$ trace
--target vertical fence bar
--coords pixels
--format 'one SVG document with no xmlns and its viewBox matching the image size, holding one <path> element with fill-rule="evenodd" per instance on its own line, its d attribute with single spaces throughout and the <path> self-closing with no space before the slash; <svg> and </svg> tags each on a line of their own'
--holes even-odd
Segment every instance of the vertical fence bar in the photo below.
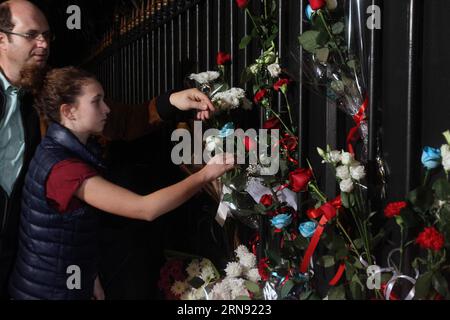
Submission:
<svg viewBox="0 0 450 320">
<path fill-rule="evenodd" d="M 420 90 L 420 76 L 419 69 L 420 61 L 419 54 L 420 52 L 419 37 L 422 33 L 421 28 L 421 23 L 423 12 L 423 2 L 419 0 L 410 0 L 408 8 L 408 46 L 407 59 L 408 63 L 407 72 L 408 76 L 407 81 L 407 127 L 406 138 L 407 142 L 406 149 L 406 173 L 405 194 L 418 184 L 418 174 L 420 171 L 419 163 L 420 129 L 420 103 L 421 99 Z"/>
</svg>

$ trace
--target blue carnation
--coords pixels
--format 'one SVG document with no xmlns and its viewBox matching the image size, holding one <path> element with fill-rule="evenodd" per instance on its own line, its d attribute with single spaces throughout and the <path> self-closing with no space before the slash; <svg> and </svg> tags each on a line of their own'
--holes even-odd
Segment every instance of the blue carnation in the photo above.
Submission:
<svg viewBox="0 0 450 320">
<path fill-rule="evenodd" d="M 423 165 L 429 170 L 436 168 L 440 165 L 441 161 L 441 153 L 440 149 L 430 147 L 426 146 L 428 147 L 424 147 L 421 159 Z"/>
</svg>

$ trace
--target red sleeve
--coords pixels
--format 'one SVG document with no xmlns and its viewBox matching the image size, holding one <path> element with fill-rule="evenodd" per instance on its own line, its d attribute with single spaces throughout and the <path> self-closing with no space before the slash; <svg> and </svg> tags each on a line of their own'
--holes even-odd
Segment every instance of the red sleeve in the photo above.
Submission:
<svg viewBox="0 0 450 320">
<path fill-rule="evenodd" d="M 97 171 L 85 163 L 77 159 L 67 159 L 56 164 L 52 169 L 47 179 L 46 188 L 46 195 L 50 204 L 61 213 L 63 213 L 69 209 L 75 209 L 77 205 L 80 201 L 74 196 L 74 194 L 85 180 L 91 177 L 98 175 Z"/>
</svg>

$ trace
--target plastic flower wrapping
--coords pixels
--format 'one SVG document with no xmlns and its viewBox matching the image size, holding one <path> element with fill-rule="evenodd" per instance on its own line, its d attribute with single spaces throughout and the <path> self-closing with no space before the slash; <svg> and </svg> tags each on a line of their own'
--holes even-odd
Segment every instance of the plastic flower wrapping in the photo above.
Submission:
<svg viewBox="0 0 450 320">
<path fill-rule="evenodd" d="M 307 84 L 319 94 L 323 93 L 342 110 L 354 119 L 355 125 L 350 132 L 347 138 L 347 142 L 350 148 L 353 148 L 351 144 L 357 141 L 359 136 L 363 142 L 362 153 L 362 160 L 366 161 L 368 142 L 367 108 L 367 92 L 365 58 L 365 32 L 366 24 L 362 22 L 362 16 L 367 5 L 367 0 L 326 0 L 310 2 L 305 11 L 309 26 L 308 30 L 299 36 L 299 41 L 305 53 L 302 62 Z"/>
</svg>

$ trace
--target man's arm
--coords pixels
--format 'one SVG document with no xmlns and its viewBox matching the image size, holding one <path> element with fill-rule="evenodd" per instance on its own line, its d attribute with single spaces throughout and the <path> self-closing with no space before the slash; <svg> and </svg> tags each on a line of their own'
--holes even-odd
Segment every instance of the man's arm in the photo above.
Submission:
<svg viewBox="0 0 450 320">
<path fill-rule="evenodd" d="M 202 120 L 209 118 L 210 113 L 214 111 L 214 107 L 206 95 L 196 89 L 189 89 L 178 92 L 170 92 L 153 99 L 149 102 L 142 104 L 123 104 L 111 101 L 106 101 L 111 110 L 106 124 L 104 129 L 103 134 L 108 140 L 133 140 L 143 136 L 160 127 L 163 121 L 168 121 L 170 120 L 178 122 L 191 118 L 196 118 Z M 194 113 L 188 112 L 194 110 Z"/>
</svg>

